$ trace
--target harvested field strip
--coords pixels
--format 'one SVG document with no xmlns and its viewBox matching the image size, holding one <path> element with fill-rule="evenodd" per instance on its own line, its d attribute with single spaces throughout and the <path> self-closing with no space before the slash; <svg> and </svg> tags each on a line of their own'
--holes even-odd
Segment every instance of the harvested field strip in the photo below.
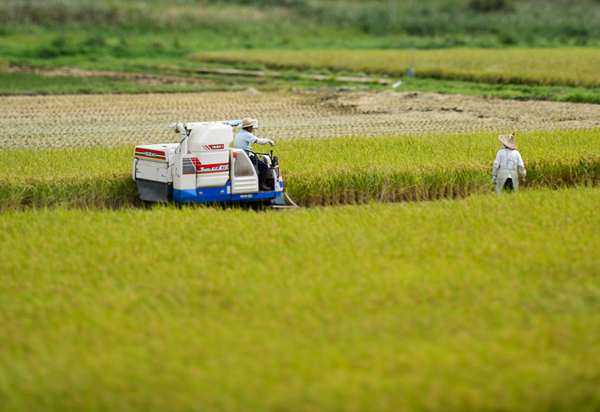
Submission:
<svg viewBox="0 0 600 412">
<path fill-rule="evenodd" d="M 440 135 L 505 131 L 534 131 L 568 129 L 600 129 L 600 105 L 527 101 L 510 101 L 466 96 L 408 92 L 397 93 L 390 90 L 381 93 L 355 92 L 262 93 L 257 95 L 240 92 L 157 95 L 110 95 L 11 97 L 0 98 L 0 148 L 85 147 L 177 141 L 177 137 L 168 126 L 176 120 L 195 121 L 239 119 L 249 115 L 260 120 L 259 136 L 277 141 L 297 139 L 315 139 L 345 136 L 382 136 L 435 134 Z"/>
<path fill-rule="evenodd" d="M 88 211 L 59 209 L 0 213 L 0 389 L 3 411 L 85 411 L 92 410 L 195 411 L 283 411 L 291 409 L 306 411 L 594 411 L 600 406 L 600 356 L 600 255 L 600 189 L 531 190 L 518 196 L 475 196 L 459 201 L 316 208 L 284 213 L 162 207 L 146 210 Z M 239 228 L 262 228 L 259 243 L 250 240 L 254 233 Z"/>
<path fill-rule="evenodd" d="M 491 192 L 491 168 L 499 143 L 495 134 L 402 136 L 373 138 L 349 138 L 282 141 L 275 148 L 279 158 L 287 190 L 293 199 L 303 205 L 362 203 L 372 200 L 395 201 L 462 197 L 469 194 Z M 131 162 L 133 146 L 103 148 L 6 151 L 0 152 L 0 208 L 4 209 L 62 204 L 74 206 L 83 205 L 115 206 L 138 203 L 136 187 L 131 178 Z M 526 187 L 557 187 L 579 185 L 598 185 L 600 180 L 600 129 L 591 130 L 520 133 L 517 138 L 528 171 Z"/>
<path fill-rule="evenodd" d="M 416 70 L 417 76 L 445 79 L 453 79 L 493 83 L 600 87 L 600 79 L 597 68 L 600 67 L 600 50 L 595 48 L 549 49 L 463 49 L 419 50 L 415 51 Z M 199 52 L 192 56 L 193 60 L 217 63 L 237 64 L 241 62 L 263 65 L 270 68 L 323 69 L 383 74 L 399 77 L 404 76 L 411 63 L 411 50 L 228 50 Z"/>
</svg>

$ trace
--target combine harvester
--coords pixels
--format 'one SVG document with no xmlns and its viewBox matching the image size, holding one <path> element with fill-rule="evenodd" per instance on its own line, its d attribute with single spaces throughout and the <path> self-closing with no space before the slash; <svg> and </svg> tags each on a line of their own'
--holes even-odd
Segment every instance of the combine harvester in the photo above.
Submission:
<svg viewBox="0 0 600 412">
<path fill-rule="evenodd" d="M 252 162 L 244 150 L 229 147 L 233 140 L 233 128 L 241 124 L 241 120 L 207 122 L 175 123 L 170 126 L 182 137 L 180 143 L 137 145 L 134 150 L 133 169 L 132 176 L 137 185 L 140 199 L 149 202 L 168 202 L 206 204 L 224 203 L 222 204 L 249 203 L 281 208 L 297 207 L 283 190 L 283 183 L 278 164 L 278 158 L 271 154 L 259 153 L 261 160 L 270 165 L 265 183 L 267 190 L 260 190 L 257 165 Z"/>
</svg>

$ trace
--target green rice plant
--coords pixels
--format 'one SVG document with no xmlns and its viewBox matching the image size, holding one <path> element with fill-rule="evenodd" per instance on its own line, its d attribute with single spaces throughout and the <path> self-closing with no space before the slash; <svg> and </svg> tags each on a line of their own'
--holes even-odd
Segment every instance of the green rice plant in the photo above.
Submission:
<svg viewBox="0 0 600 412">
<path fill-rule="evenodd" d="M 0 209 L 18 205 L 18 207 L 53 207 L 60 205 L 71 207 L 88 207 L 109 208 L 141 205 L 135 184 L 131 181 L 131 176 L 116 172 L 90 176 L 47 178 L 36 178 L 20 179 L 16 181 L 1 181 L 0 186 L 0 198 L 3 204 Z"/>
<path fill-rule="evenodd" d="M 181 411 L 275 411 L 288 410 L 355 411 L 360 410 L 397 411 L 499 410 L 506 411 L 594 411 L 600 407 L 600 328 L 599 188 L 526 191 L 518 196 L 474 196 L 462 200 L 399 204 L 378 204 L 259 213 L 238 209 L 157 207 L 151 209 L 103 210 L 56 209 L 0 212 L 0 390 L 3 412 L 108 410 Z"/>
<path fill-rule="evenodd" d="M 427 78 L 448 79 L 505 84 L 558 85 L 571 86 L 600 87 L 600 78 L 597 74 L 597 68 L 600 64 L 600 52 L 595 48 L 563 48 L 559 49 L 546 48 L 542 49 L 507 49 L 501 50 L 469 49 L 415 50 L 415 70 L 418 77 Z M 241 62 L 265 65 L 270 68 L 325 69 L 336 71 L 348 70 L 384 74 L 401 77 L 411 65 L 411 50 L 255 50 L 251 51 L 239 50 L 197 52 L 190 57 L 195 61 L 218 62 L 231 64 Z"/>
<path fill-rule="evenodd" d="M 293 198 L 303 204 L 322 204 L 360 202 L 382 199 L 390 201 L 435 199 L 445 197 L 451 198 L 474 193 L 491 191 L 491 169 L 496 152 L 500 147 L 496 134 L 485 134 L 404 136 L 369 138 L 345 138 L 322 141 L 282 142 L 278 151 L 291 153 L 287 156 L 280 154 L 288 191 Z M 600 153 L 597 149 L 600 139 L 600 130 L 579 131 L 532 132 L 516 135 L 528 170 L 527 187 L 547 186 L 555 187 L 583 184 L 600 184 Z"/>
<path fill-rule="evenodd" d="M 294 200 L 305 206 L 331 204 L 364 203 L 372 201 L 405 201 L 463 197 L 471 194 L 492 192 L 494 188 L 490 182 L 493 161 L 500 144 L 495 133 L 458 135 L 391 136 L 374 138 L 356 137 L 330 139 L 281 141 L 275 146 L 287 191 Z M 119 206 L 125 204 L 138 204 L 136 185 L 131 179 L 132 146 L 122 146 L 113 148 L 33 150 L 8 150 L 0 152 L 0 209 L 20 208 L 24 206 L 79 205 Z M 541 187 L 559 187 L 579 185 L 598 185 L 600 181 L 600 129 L 526 133 L 516 135 L 528 171 L 527 182 L 523 189 Z M 265 148 L 256 146 L 257 152 Z"/>
<path fill-rule="evenodd" d="M 69 150 L 45 150 L 0 152 L 0 160 L 3 160 L 2 175 L 0 179 L 0 197 L 2 204 L 1 209 L 5 209 L 13 205 L 44 207 L 62 205 L 73 207 L 115 207 L 140 204 L 137 193 L 137 189 L 131 178 L 131 174 L 125 174 L 123 171 L 132 152 L 131 148 L 118 147 L 112 149 L 104 148 Z"/>
</svg>

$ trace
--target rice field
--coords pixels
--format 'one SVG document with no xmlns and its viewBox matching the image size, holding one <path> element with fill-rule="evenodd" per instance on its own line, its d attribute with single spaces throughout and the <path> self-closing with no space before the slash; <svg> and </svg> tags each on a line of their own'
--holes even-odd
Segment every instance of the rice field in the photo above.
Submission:
<svg viewBox="0 0 600 412">
<path fill-rule="evenodd" d="M 178 140 L 167 126 L 176 120 L 210 120 L 256 116 L 261 120 L 258 135 L 274 139 L 287 190 L 294 200 L 305 206 L 335 204 L 452 198 L 491 191 L 490 176 L 493 159 L 498 148 L 497 134 L 515 131 L 529 173 L 526 188 L 596 185 L 600 182 L 600 105 L 536 102 L 519 102 L 427 93 L 325 92 L 302 93 L 205 93 L 201 94 L 4 97 L 0 99 L 2 127 L 0 131 L 0 196 L 2 209 L 60 205 L 83 207 L 114 207 L 139 204 L 135 184 L 130 180 L 131 154 L 135 144 L 169 142 Z"/>
<path fill-rule="evenodd" d="M 500 146 L 495 133 L 475 133 L 460 135 L 441 135 L 433 134 L 409 136 L 357 137 L 330 139 L 283 140 L 274 147 L 275 153 L 279 157 L 286 190 L 295 201 L 304 206 L 390 201 L 425 200 L 462 197 L 477 193 L 490 193 L 495 189 L 490 182 L 493 159 Z M 73 149 L 14 150 L 0 151 L 0 209 L 21 208 L 27 206 L 115 207 L 139 204 L 136 186 L 131 179 L 131 163 L 133 146 L 117 146 Z M 528 171 L 527 183 L 522 189 L 600 184 L 600 129 L 521 133 L 516 136 Z"/>
<path fill-rule="evenodd" d="M 600 105 L 508 100 L 413 91 L 410 82 L 386 91 L 328 90 L 337 76 L 371 74 L 398 80 L 411 65 L 410 51 L 390 47 L 468 45 L 472 46 L 597 44 L 596 9 L 588 0 L 572 2 L 388 2 L 262 0 L 213 2 L 182 0 L 172 1 L 10 0 L 0 26 L 5 93 L 56 93 L 60 96 L 0 96 L 0 412 L 49 411 L 236 411 L 293 412 L 600 411 Z M 130 172 L 134 144 L 178 141 L 168 124 L 178 121 L 237 119 L 248 116 L 260 119 L 259 136 L 273 139 L 288 193 L 304 208 L 285 211 L 141 204 Z M 421 90 L 448 90 L 429 78 L 476 82 L 479 96 L 497 87 L 503 97 L 550 99 L 562 92 L 563 100 L 598 102 L 600 49 L 590 48 L 416 50 L 416 82 L 430 82 Z M 527 169 L 527 181 L 517 195 L 496 196 L 490 180 L 499 134 L 514 132 Z M 260 91 L 213 92 L 216 79 L 193 74 L 196 66 L 287 69 L 278 82 Z M 298 70 L 330 76 L 332 81 L 300 86 Z M 11 76 L 15 66 L 60 77 Z M 341 47 L 361 50 L 259 50 L 263 48 Z M 85 94 L 153 91 L 194 91 L 165 94 Z M 256 86 L 256 79 L 244 78 L 230 90 Z M 195 53 L 190 51 L 236 47 L 248 49 Z M 473 87 L 452 81 L 451 91 Z M 494 12 L 476 11 L 487 4 L 499 8 Z M 317 90 L 298 90 L 294 87 L 323 87 Z"/>
<path fill-rule="evenodd" d="M 309 92 L 19 97 L 0 97 L 0 403 L 2 412 L 107 410 L 202 411 L 440 411 L 455 410 L 558 411 L 599 410 L 600 309 L 599 258 L 600 105 L 523 102 L 421 93 Z M 134 144 L 176 141 L 167 126 L 174 121 L 240 118 L 249 115 L 260 118 L 259 136 L 274 139 L 288 194 L 307 208 L 284 212 L 163 206 L 141 208 L 130 170 Z M 528 172 L 526 184 L 517 196 L 494 196 L 490 180 L 498 133 L 515 131 Z"/>
<path fill-rule="evenodd" d="M 579 86 L 590 87 L 600 87 L 600 77 L 597 69 L 600 65 L 600 48 L 544 48 L 542 49 L 461 49 L 415 50 L 415 68 L 417 77 L 427 77 L 485 82 L 490 83 Z M 223 50 L 197 52 L 191 57 L 196 61 L 233 64 L 248 63 L 263 65 L 270 68 L 327 69 L 337 72 L 346 71 L 385 74 L 397 77 L 404 76 L 407 69 L 411 68 L 411 50 Z"/>
<path fill-rule="evenodd" d="M 596 188 L 527 191 L 517 196 L 474 196 L 464 200 L 304 209 L 287 213 L 165 207 L 108 211 L 60 208 L 0 213 L 0 390 L 3 412 L 38 410 L 57 411 L 143 410 L 148 411 L 314 411 L 445 411 L 449 410 L 562 411 L 593 411 L 599 408 L 600 315 L 599 260 L 600 191 Z"/>
<path fill-rule="evenodd" d="M 362 136 L 382 136 L 439 134 L 443 135 L 491 132 L 521 132 L 600 128 L 600 105 L 529 101 L 510 101 L 466 96 L 429 93 L 387 91 L 375 93 L 356 91 L 274 92 L 262 93 L 251 90 L 247 92 L 184 94 L 27 96 L 0 97 L 0 148 L 7 149 L 94 147 L 127 144 L 158 143 L 176 141 L 176 137 L 167 126 L 179 120 L 188 121 L 238 119 L 249 115 L 260 120 L 259 136 L 272 139 L 278 142 L 286 140 Z"/>
</svg>

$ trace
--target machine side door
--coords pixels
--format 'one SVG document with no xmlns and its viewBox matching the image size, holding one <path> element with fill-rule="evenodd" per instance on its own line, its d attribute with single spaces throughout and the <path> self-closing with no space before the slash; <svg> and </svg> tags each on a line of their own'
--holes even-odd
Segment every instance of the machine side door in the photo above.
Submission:
<svg viewBox="0 0 600 412">
<path fill-rule="evenodd" d="M 244 150 L 238 149 L 231 149 L 230 154 L 230 163 L 231 167 L 230 171 L 231 175 L 232 194 L 237 194 L 256 193 L 259 191 L 258 182 L 258 176 L 253 164 Z"/>
</svg>

